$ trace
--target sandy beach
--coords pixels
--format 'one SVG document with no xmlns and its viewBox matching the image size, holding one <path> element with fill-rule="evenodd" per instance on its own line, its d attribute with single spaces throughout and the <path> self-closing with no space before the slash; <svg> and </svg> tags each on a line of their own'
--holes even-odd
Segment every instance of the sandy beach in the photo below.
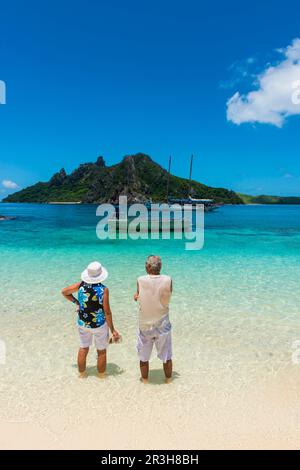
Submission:
<svg viewBox="0 0 300 470">
<path fill-rule="evenodd" d="M 121 322 L 120 329 L 125 332 L 123 344 L 110 346 L 108 354 L 107 380 L 100 380 L 96 375 L 94 348 L 88 358 L 88 378 L 83 380 L 77 377 L 76 360 L 77 332 L 70 322 L 73 311 L 68 305 L 69 316 L 60 321 L 59 332 L 55 326 L 60 314 L 52 312 L 51 321 L 45 317 L 40 323 L 32 316 L 30 332 L 24 325 L 8 341 L 8 352 L 6 366 L 2 367 L 0 395 L 0 449 L 7 449 L 192 449 L 228 449 L 233 448 L 256 449 L 300 448 L 300 365 L 292 364 L 289 356 L 292 350 L 283 355 L 268 345 L 259 351 L 254 351 L 250 341 L 241 351 L 241 343 L 233 334 L 231 321 L 221 324 L 222 336 L 217 333 L 209 319 L 201 325 L 200 333 L 191 336 L 189 325 L 180 326 L 180 321 L 174 318 L 174 379 L 172 384 L 165 385 L 160 361 L 154 357 L 151 363 L 150 384 L 140 384 L 138 365 L 135 349 L 135 327 L 126 328 L 126 322 Z M 248 324 L 248 334 L 251 338 L 258 332 L 255 322 Z M 195 320 L 191 325 L 192 332 L 196 326 Z M 193 351 L 188 355 L 192 343 Z M 3 329 L 3 317 L 0 323 Z"/>
<path fill-rule="evenodd" d="M 28 417 L 21 402 L 14 419 L 6 421 L 2 416 L 0 424 L 0 449 L 166 449 L 300 449 L 299 428 L 300 409 L 299 402 L 299 391 L 300 381 L 298 372 L 288 382 L 286 373 L 279 374 L 264 386 L 246 390 L 220 383 L 218 388 L 207 385 L 204 380 L 193 390 L 187 390 L 184 384 L 184 378 L 174 380 L 173 384 L 164 386 L 161 372 L 157 369 L 152 372 L 152 384 L 145 386 L 137 383 L 121 388 L 111 384 L 115 381 L 114 368 L 111 363 L 108 368 L 110 375 L 103 384 L 94 376 L 95 370 L 90 370 L 91 376 L 83 383 L 71 379 L 73 393 L 66 400 L 58 393 L 64 388 L 48 381 L 43 397 L 31 404 L 30 414 L 35 416 Z M 91 392 L 97 404 L 92 405 Z M 47 402 L 53 402 L 51 409 L 47 408 Z M 54 404 L 55 397 L 62 402 Z M 32 392 L 36 388 L 32 384 Z"/>
</svg>

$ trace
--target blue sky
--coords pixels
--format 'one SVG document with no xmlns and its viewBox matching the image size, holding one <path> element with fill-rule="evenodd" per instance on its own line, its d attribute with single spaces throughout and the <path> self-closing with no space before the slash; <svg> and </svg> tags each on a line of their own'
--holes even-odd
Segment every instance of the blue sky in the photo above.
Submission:
<svg viewBox="0 0 300 470">
<path fill-rule="evenodd" d="M 283 6 L 271 1 L 238 2 L 230 0 L 223 2 L 178 1 L 92 0 L 84 2 L 66 0 L 46 2 L 13 0 L 1 4 L 0 55 L 0 79 L 6 83 L 6 104 L 0 106 L 0 198 L 15 190 L 14 183 L 21 187 L 49 178 L 62 167 L 70 171 L 83 162 L 96 160 L 98 155 L 104 155 L 107 164 L 113 164 L 127 154 L 145 152 L 166 167 L 169 154 L 173 155 L 173 173 L 187 177 L 189 156 L 194 153 L 194 178 L 210 185 L 221 186 L 252 194 L 300 195 L 300 104 L 289 110 L 282 97 L 274 97 L 282 80 L 298 73 L 300 61 L 294 40 L 300 37 L 299 2 L 287 0 Z M 273 83 L 267 78 L 260 83 L 259 78 L 267 76 L 270 63 L 275 67 Z M 258 89 L 259 93 L 254 98 L 247 94 Z M 273 98 L 278 108 L 273 113 Z M 258 108 L 263 99 L 263 110 Z"/>
</svg>

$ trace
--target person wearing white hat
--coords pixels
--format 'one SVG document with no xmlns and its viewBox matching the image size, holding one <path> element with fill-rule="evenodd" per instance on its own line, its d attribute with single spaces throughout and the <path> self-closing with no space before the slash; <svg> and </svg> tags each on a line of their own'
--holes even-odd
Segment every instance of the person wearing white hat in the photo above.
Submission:
<svg viewBox="0 0 300 470">
<path fill-rule="evenodd" d="M 79 377 L 84 378 L 87 376 L 86 371 L 86 358 L 93 340 L 97 349 L 98 357 L 97 364 L 98 374 L 100 378 L 104 378 L 106 369 L 106 352 L 109 342 L 109 328 L 111 332 L 113 341 L 118 341 L 120 337 L 119 333 L 115 330 L 112 317 L 109 300 L 109 290 L 103 283 L 108 276 L 107 270 L 100 263 L 95 261 L 89 264 L 87 268 L 81 273 L 81 282 L 76 283 L 63 289 L 62 293 L 65 298 L 78 306 L 78 318 L 77 323 L 79 335 L 80 347 L 78 354 L 78 363 Z M 73 297 L 77 291 L 77 298 Z"/>
</svg>

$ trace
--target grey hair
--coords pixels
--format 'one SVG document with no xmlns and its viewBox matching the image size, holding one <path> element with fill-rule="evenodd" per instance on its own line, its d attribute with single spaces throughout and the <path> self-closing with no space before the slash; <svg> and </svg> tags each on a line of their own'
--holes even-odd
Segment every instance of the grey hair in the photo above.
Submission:
<svg viewBox="0 0 300 470">
<path fill-rule="evenodd" d="M 146 261 L 146 270 L 149 271 L 154 274 L 159 274 L 161 270 L 162 264 L 161 258 L 159 256 L 153 255 L 149 255 Z"/>
</svg>

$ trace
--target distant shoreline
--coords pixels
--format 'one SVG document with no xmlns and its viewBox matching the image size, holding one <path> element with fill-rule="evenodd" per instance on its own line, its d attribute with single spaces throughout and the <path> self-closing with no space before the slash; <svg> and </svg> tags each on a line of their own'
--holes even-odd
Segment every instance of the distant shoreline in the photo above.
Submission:
<svg viewBox="0 0 300 470">
<path fill-rule="evenodd" d="M 48 202 L 43 204 L 58 205 L 73 205 L 82 204 L 82 202 L 81 201 L 75 202 L 57 202 L 53 201 L 55 202 Z"/>
<path fill-rule="evenodd" d="M 77 202 L 70 202 L 66 201 L 62 202 L 10 202 L 0 201 L 0 204 L 30 204 L 35 205 L 33 204 L 46 205 L 97 205 L 104 203 L 97 202 L 88 203 L 79 201 Z M 235 206 L 239 207 L 244 206 L 299 206 L 300 202 L 298 203 L 239 203 L 241 204 L 225 203 L 221 205 L 223 206 Z M 106 204 L 110 204 L 110 202 L 104 202 L 105 205 Z M 163 204 L 163 202 L 159 202 L 159 204 Z M 156 204 L 158 203 L 153 203 Z"/>
</svg>

